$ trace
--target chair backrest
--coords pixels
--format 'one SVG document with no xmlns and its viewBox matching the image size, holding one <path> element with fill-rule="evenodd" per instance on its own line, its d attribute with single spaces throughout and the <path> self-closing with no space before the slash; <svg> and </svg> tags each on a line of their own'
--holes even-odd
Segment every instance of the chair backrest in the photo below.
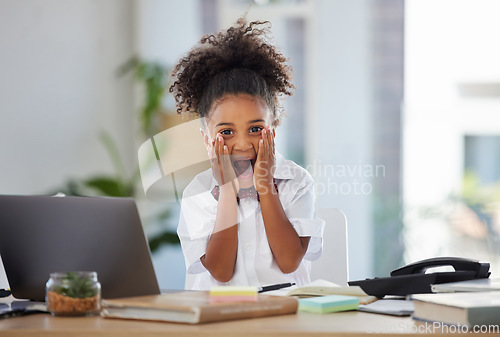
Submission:
<svg viewBox="0 0 500 337">
<path fill-rule="evenodd" d="M 348 276 L 347 229 L 347 222 L 345 214 L 338 209 L 317 209 L 316 213 L 318 217 L 325 221 L 325 228 L 323 238 L 323 250 L 322 255 L 319 259 L 312 262 L 311 273 L 311 280 L 323 279 L 337 284 L 341 286 L 347 286 Z"/>
</svg>

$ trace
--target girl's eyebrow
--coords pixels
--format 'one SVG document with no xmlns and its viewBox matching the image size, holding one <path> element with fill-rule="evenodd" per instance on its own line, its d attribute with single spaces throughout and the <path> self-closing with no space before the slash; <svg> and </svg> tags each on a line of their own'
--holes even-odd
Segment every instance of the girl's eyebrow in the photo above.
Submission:
<svg viewBox="0 0 500 337">
<path fill-rule="evenodd" d="M 235 124 L 227 122 L 226 122 L 223 122 L 216 124 L 215 127 L 221 126 L 225 126 L 227 125 L 231 126 Z"/>
<path fill-rule="evenodd" d="M 252 120 L 247 123 L 250 124 L 260 122 L 264 122 L 265 124 L 265 120 L 263 119 L 255 119 L 257 120 Z"/>
<path fill-rule="evenodd" d="M 234 125 L 234 123 L 226 122 L 223 122 L 216 124 L 215 127 L 224 126 L 230 126 Z M 265 120 L 263 119 L 257 119 L 246 122 L 249 124 L 258 123 L 256 122 L 261 122 L 265 123 Z"/>
</svg>

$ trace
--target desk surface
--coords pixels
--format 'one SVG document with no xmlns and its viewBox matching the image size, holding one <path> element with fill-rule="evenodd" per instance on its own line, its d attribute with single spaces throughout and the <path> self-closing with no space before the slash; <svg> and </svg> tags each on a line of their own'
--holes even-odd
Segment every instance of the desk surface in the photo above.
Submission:
<svg viewBox="0 0 500 337">
<path fill-rule="evenodd" d="M 60 317 L 53 317 L 47 314 L 37 314 L 0 320 L 0 336 L 18 337 L 23 336 L 62 336 L 66 337 L 76 336 L 80 337 L 92 335 L 105 336 L 136 336 L 147 337 L 172 335 L 189 337 L 202 336 L 230 336 L 247 337 L 293 336 L 344 336 L 348 334 L 351 337 L 372 335 L 376 333 L 390 334 L 394 336 L 413 334 L 417 332 L 437 333 L 443 335 L 452 334 L 441 328 L 431 329 L 433 325 L 429 324 L 426 332 L 426 326 L 407 317 L 396 317 L 352 311 L 348 312 L 327 314 L 315 314 L 299 312 L 298 314 L 232 321 L 194 325 L 113 319 L 97 317 L 80 317 L 76 318 Z"/>
</svg>

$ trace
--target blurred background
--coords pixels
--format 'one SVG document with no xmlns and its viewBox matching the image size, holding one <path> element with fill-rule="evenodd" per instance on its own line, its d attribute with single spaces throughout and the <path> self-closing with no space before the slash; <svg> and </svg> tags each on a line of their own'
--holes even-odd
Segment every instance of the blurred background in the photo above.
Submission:
<svg viewBox="0 0 500 337">
<path fill-rule="evenodd" d="M 500 115 L 500 45 L 495 43 L 500 27 L 500 2 L 493 0 L 106 0 L 0 0 L 0 194 L 48 194 L 128 196 L 137 199 L 161 288 L 183 288 L 185 267 L 176 232 L 179 204 L 174 197 L 160 200 L 145 195 L 139 172 L 138 149 L 153 136 L 183 121 L 176 116 L 172 97 L 164 89 L 168 83 L 168 70 L 204 35 L 230 26 L 246 12 L 249 20 L 271 20 L 274 43 L 285 53 L 294 69 L 295 94 L 283 102 L 287 116 L 278 130 L 277 147 L 285 156 L 305 167 L 315 177 L 318 208 L 339 208 L 348 216 L 349 280 L 388 275 L 391 270 L 419 259 L 437 256 L 462 256 L 491 262 L 492 276 L 500 275 Z"/>
</svg>

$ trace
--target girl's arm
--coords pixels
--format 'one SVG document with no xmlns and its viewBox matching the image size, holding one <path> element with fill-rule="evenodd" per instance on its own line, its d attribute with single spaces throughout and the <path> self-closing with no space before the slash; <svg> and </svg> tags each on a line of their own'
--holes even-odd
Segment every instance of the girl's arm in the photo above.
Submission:
<svg viewBox="0 0 500 337">
<path fill-rule="evenodd" d="M 284 211 L 278 196 L 276 192 L 271 192 L 263 194 L 259 193 L 262 214 L 269 244 L 274 257 L 280 269 L 284 273 L 289 273 L 293 272 L 297 269 L 307 250 L 310 237 L 299 237 L 296 231 L 288 219 Z"/>
<path fill-rule="evenodd" d="M 201 262 L 216 280 L 220 282 L 227 282 L 232 278 L 236 261 L 238 237 L 236 196 L 231 185 L 227 184 L 220 187 L 220 194 L 217 209 L 216 220 L 213 233 L 208 241 L 205 255 L 201 257 Z"/>
<path fill-rule="evenodd" d="M 219 184 L 220 191 L 217 209 L 216 219 L 213 232 L 208 241 L 205 254 L 200 258 L 201 262 L 204 266 L 217 281 L 222 282 L 227 282 L 232 278 L 236 261 L 238 241 L 237 230 L 237 203 L 236 196 L 239 188 L 237 179 L 231 164 L 230 158 L 227 147 L 224 144 L 222 137 L 217 136 L 214 145 L 215 156 L 212 160 L 212 168 L 215 177 Z"/>
<path fill-rule="evenodd" d="M 273 255 L 280 269 L 284 273 L 291 273 L 297 269 L 308 248 L 310 237 L 299 237 L 286 215 L 274 186 L 273 178 L 275 161 L 274 158 L 274 136 L 272 131 L 268 129 L 264 129 L 262 133 L 262 138 L 259 143 L 257 159 L 255 166 L 254 179 L 255 186 L 259 194 L 262 214 L 267 237 Z"/>
</svg>

